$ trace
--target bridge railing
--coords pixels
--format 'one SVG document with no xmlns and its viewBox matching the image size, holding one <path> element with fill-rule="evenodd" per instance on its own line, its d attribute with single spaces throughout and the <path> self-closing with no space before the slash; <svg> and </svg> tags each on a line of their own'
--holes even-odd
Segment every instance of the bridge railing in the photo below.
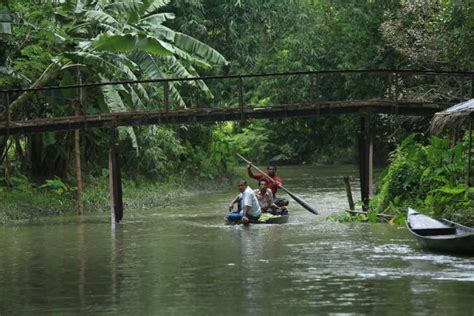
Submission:
<svg viewBox="0 0 474 316">
<path fill-rule="evenodd" d="M 112 112 L 167 111 L 202 108 L 221 109 L 233 108 L 244 109 L 274 105 L 301 104 L 313 104 L 321 102 L 360 100 L 379 100 L 396 102 L 441 103 L 451 103 L 472 98 L 473 88 L 474 72 L 413 71 L 409 70 L 341 70 L 339 71 L 315 71 L 219 76 L 195 78 L 177 78 L 91 83 L 23 89 L 10 89 L 2 90 L 3 97 L 0 101 L 0 124 L 7 128 L 12 121 L 23 121 L 83 115 L 101 115 Z M 195 87 L 204 87 L 209 93 L 203 93 Z M 28 98 L 27 102 L 19 103 L 21 98 Z"/>
</svg>

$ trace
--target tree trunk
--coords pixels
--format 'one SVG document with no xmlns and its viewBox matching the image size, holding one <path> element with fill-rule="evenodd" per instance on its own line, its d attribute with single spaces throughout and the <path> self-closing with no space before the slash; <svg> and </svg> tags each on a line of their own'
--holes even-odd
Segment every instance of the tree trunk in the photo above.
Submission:
<svg viewBox="0 0 474 316">
<path fill-rule="evenodd" d="M 45 86 L 48 82 L 58 75 L 60 70 L 63 65 L 59 62 L 54 62 L 48 66 L 41 75 L 29 88 L 36 88 Z M 34 91 L 26 91 L 19 95 L 20 96 L 10 103 L 10 108 L 12 119 L 14 118 L 19 106 L 29 98 Z"/>
</svg>

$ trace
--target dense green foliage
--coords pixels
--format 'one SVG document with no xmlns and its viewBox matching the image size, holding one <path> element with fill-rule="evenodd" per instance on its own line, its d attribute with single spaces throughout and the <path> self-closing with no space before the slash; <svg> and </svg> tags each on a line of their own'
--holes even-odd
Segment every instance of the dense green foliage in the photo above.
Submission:
<svg viewBox="0 0 474 316">
<path fill-rule="evenodd" d="M 474 188 L 469 188 L 466 181 L 467 169 L 467 154 L 468 140 L 466 136 L 463 141 L 453 145 L 447 138 L 440 138 L 433 136 L 426 145 L 416 141 L 414 134 L 405 139 L 391 155 L 391 163 L 379 181 L 379 192 L 371 201 L 371 208 L 377 212 L 400 213 L 405 214 L 407 208 L 411 207 L 421 212 L 438 217 L 444 217 L 473 226 L 474 222 Z"/>
<path fill-rule="evenodd" d="M 162 24 L 176 17 L 172 12 L 162 12 L 164 6 L 170 1 L 144 1 L 126 2 L 104 1 L 97 2 L 81 1 L 47 2 L 41 7 L 25 2 L 12 2 L 7 7 L 17 21 L 18 26 L 11 35 L 4 38 L 6 44 L 3 54 L 3 61 L 11 75 L 0 78 L 2 86 L 15 87 L 29 85 L 35 86 L 59 84 L 65 85 L 77 82 L 79 73 L 83 82 L 119 80 L 154 79 L 170 77 L 197 77 L 197 69 L 208 69 L 228 63 L 222 55 L 207 45 L 183 33 L 174 31 Z M 199 128 L 178 127 L 174 128 L 149 127 L 135 128 L 120 128 L 121 146 L 127 161 L 133 161 L 137 163 L 125 165 L 125 170 L 132 174 L 140 173 L 155 177 L 177 173 L 188 159 L 193 159 L 195 143 L 187 142 L 186 138 L 200 138 L 193 135 Z M 66 177 L 71 157 L 71 135 L 66 133 L 47 133 L 42 136 L 34 136 L 0 141 L 0 157 L 6 158 L 6 153 L 13 150 L 21 165 L 17 165 L 17 171 L 26 172 L 34 178 Z M 108 86 L 83 92 L 81 103 L 87 102 L 87 113 L 156 109 L 163 107 L 163 88 L 158 85 L 133 85 Z M 75 91 L 62 90 L 52 95 L 45 94 L 32 96 L 24 93 L 11 104 L 14 118 L 19 119 L 73 114 Z M 91 172 L 99 174 L 105 165 L 109 138 L 108 132 L 93 130 L 83 133 L 83 148 L 88 148 L 84 157 Z M 171 106 L 177 108 L 187 106 L 185 101 L 186 87 L 170 83 Z M 196 81 L 193 87 L 208 98 L 213 98 L 212 94 L 204 82 Z M 217 168 L 207 175 L 215 175 L 221 166 L 217 164 Z M 204 142 L 204 151 L 211 145 Z M 25 42 L 25 35 L 29 40 Z"/>
<path fill-rule="evenodd" d="M 226 1 L 205 1 L 181 0 L 172 3 L 177 13 L 176 27 L 218 48 L 230 62 L 230 72 L 235 74 L 283 71 L 396 68 L 452 70 L 457 69 L 472 69 L 474 57 L 470 45 L 474 39 L 472 28 L 472 7 L 461 1 L 330 1 L 278 1 L 243 1 L 236 4 Z M 254 122 L 246 126 L 243 137 L 241 128 L 236 128 L 237 138 L 243 142 L 251 158 L 263 162 L 273 159 L 294 162 L 321 161 L 325 162 L 352 161 L 356 159 L 356 136 L 360 125 L 356 116 L 339 116 L 305 120 L 290 119 Z M 302 84 L 293 78 L 250 82 L 246 89 L 248 103 L 261 105 L 297 102 L 313 97 L 321 101 L 378 97 L 386 93 L 378 83 L 379 78 L 371 78 L 322 76 L 317 83 L 318 87 L 314 96 L 309 96 L 309 82 Z M 376 160 L 382 162 L 401 140 L 414 131 L 425 131 L 428 121 L 400 118 L 378 117 L 374 121 L 377 136 L 375 140 Z M 445 94 L 445 87 L 438 85 L 431 88 L 441 95 Z M 225 94 L 225 88 L 213 86 L 213 91 L 224 91 L 215 95 Z M 419 92 L 415 89 L 405 92 L 418 97 Z"/>
<path fill-rule="evenodd" d="M 457 70 L 473 69 L 473 9 L 468 1 L 394 0 L 385 1 L 339 0 L 250 0 L 240 1 L 208 0 L 179 0 L 101 1 L 73 0 L 36 2 L 7 0 L 0 3 L 0 87 L 5 88 L 32 87 L 90 82 L 200 76 L 205 75 L 341 69 L 374 69 L 379 68 Z M 273 160 L 284 162 L 355 162 L 359 124 L 358 117 L 347 115 L 303 120 L 289 119 L 237 123 L 119 128 L 119 143 L 124 173 L 129 178 L 165 179 L 190 177 L 226 178 L 236 161 L 234 152 L 245 153 L 253 160 L 263 163 Z M 73 183 L 73 133 L 58 133 L 0 138 L 0 172 L 2 184 L 15 186 L 15 180 L 24 177 L 47 185 L 57 177 L 66 183 Z M 244 81 L 245 103 L 252 105 L 284 104 L 312 99 L 322 101 L 373 98 L 389 95 L 385 78 L 363 78 L 355 76 L 320 76 L 314 84 L 309 77 L 301 80 L 292 77 Z M 163 90 L 162 85 L 126 84 L 86 89 L 80 102 L 87 114 L 163 109 Z M 193 84 L 170 84 L 170 108 L 231 107 L 239 103 L 234 82 L 197 81 Z M 78 92 L 63 90 L 45 93 L 13 95 L 12 114 L 15 120 L 74 115 Z M 428 119 L 373 117 L 376 161 L 383 161 L 399 142 L 412 132 L 424 133 Z M 105 130 L 81 131 L 83 167 L 86 174 L 101 178 L 106 172 L 110 133 Z M 452 94 L 451 87 L 459 84 L 444 81 L 404 90 L 404 95 L 424 98 L 426 90 L 435 91 L 429 98 L 436 100 Z M 388 201 L 397 195 L 386 195 Z"/>
</svg>

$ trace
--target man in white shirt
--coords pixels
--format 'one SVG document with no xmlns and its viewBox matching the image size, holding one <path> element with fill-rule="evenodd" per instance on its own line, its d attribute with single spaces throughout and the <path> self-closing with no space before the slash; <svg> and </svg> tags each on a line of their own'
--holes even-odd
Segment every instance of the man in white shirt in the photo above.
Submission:
<svg viewBox="0 0 474 316">
<path fill-rule="evenodd" d="M 227 219 L 236 220 L 241 219 L 244 224 L 246 224 L 251 220 L 255 221 L 260 217 L 261 213 L 261 209 L 258 201 L 255 195 L 255 192 L 250 188 L 245 180 L 240 180 L 238 184 L 240 194 L 233 200 L 229 206 L 229 211 L 232 211 L 234 203 L 238 203 L 238 212 L 229 214 Z M 237 214 L 240 215 L 237 219 Z"/>
</svg>

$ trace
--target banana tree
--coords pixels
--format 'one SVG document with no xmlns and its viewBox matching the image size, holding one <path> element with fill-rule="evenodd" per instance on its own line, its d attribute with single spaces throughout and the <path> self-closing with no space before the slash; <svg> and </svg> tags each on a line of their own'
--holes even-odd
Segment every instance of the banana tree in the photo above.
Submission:
<svg viewBox="0 0 474 316">
<path fill-rule="evenodd" d="M 171 0 L 138 0 L 118 1 L 108 0 L 96 1 L 78 0 L 76 1 L 67 1 L 57 9 L 62 21 L 67 21 L 67 32 L 70 49 L 53 59 L 52 63 L 48 66 L 38 80 L 33 83 L 32 88 L 45 85 L 59 74 L 72 67 L 82 67 L 86 73 L 89 68 L 89 74 L 96 74 L 95 80 L 115 80 L 160 79 L 172 77 L 194 77 L 199 75 L 195 68 L 206 69 L 227 64 L 226 59 L 217 51 L 205 44 L 185 34 L 173 30 L 165 26 L 166 22 L 175 18 L 173 13 L 161 12 Z M 104 100 L 110 111 L 141 109 L 156 105 L 149 100 L 154 99 L 161 90 L 147 88 L 140 84 L 112 87 L 103 88 Z M 179 92 L 179 84 L 170 83 L 170 95 L 175 106 L 187 107 Z M 213 95 L 203 81 L 189 82 L 211 99 Z M 14 101 L 11 107 L 13 114 L 27 97 L 27 92 Z M 122 99 L 123 107 L 117 99 L 104 96 L 113 92 Z"/>
<path fill-rule="evenodd" d="M 58 29 L 54 36 L 65 50 L 53 58 L 39 78 L 30 85 L 31 88 L 45 86 L 60 78 L 62 82 L 66 73 L 71 77 L 76 75 L 78 68 L 83 75 L 84 80 L 90 82 L 119 80 L 160 79 L 174 77 L 198 77 L 198 69 L 208 69 L 215 66 L 225 65 L 227 61 L 220 53 L 207 45 L 187 35 L 173 30 L 166 26 L 167 22 L 175 18 L 173 13 L 163 12 L 170 0 L 134 0 L 124 1 L 102 0 L 97 1 L 77 0 L 75 1 L 63 1 L 57 5 L 54 17 Z M 143 110 L 160 107 L 158 99 L 162 99 L 163 89 L 158 85 L 150 85 L 134 84 L 128 85 L 104 86 L 93 95 L 98 102 L 90 102 L 88 107 L 104 107 L 88 110 L 116 112 L 120 111 Z M 30 93 L 22 93 L 10 106 L 13 118 L 17 118 L 24 113 L 30 112 L 22 107 L 30 97 Z M 186 104 L 181 94 L 179 84 L 170 83 L 171 106 L 183 108 Z M 206 96 L 212 98 L 212 93 L 202 80 L 189 83 Z M 121 136 L 130 138 L 133 148 L 138 146 L 134 130 L 130 127 L 121 129 Z M 64 110 L 58 107 L 54 108 L 50 104 L 44 104 L 53 115 L 59 115 Z M 47 162 L 54 159 L 42 159 Z"/>
</svg>

